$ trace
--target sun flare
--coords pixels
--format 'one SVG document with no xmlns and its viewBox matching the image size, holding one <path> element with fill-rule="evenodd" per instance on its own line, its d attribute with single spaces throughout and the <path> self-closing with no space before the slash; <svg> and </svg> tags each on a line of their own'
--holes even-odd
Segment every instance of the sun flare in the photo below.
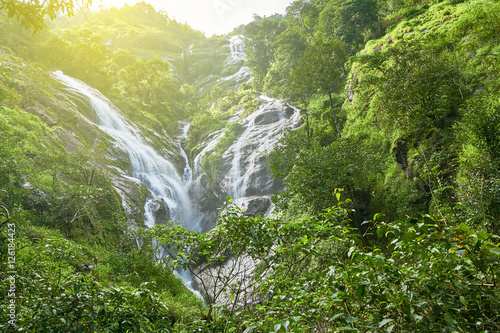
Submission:
<svg viewBox="0 0 500 333">
<path fill-rule="evenodd" d="M 254 14 L 261 16 L 268 16 L 278 13 L 285 14 L 286 7 L 292 1 L 288 0 L 256 0 L 252 1 L 244 0 L 186 0 L 182 1 L 172 0 L 163 1 L 159 0 L 150 0 L 146 2 L 152 5 L 158 10 L 162 10 L 170 17 L 181 23 L 186 23 L 194 28 L 203 32 L 208 36 L 229 33 L 236 27 L 251 22 Z M 119 8 L 125 5 L 133 5 L 139 2 L 138 0 L 103 0 L 94 2 L 94 8 L 105 7 L 103 8 L 115 7 Z"/>
</svg>

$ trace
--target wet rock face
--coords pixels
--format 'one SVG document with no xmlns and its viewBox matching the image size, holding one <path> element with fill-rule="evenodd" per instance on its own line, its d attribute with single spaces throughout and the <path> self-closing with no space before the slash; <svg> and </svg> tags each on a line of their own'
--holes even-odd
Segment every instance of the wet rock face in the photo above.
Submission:
<svg viewBox="0 0 500 333">
<path fill-rule="evenodd" d="M 191 198 L 196 210 L 203 212 L 203 219 L 201 222 L 201 231 L 206 232 L 214 228 L 219 214 L 219 208 L 223 206 L 224 200 L 216 195 L 211 189 L 209 182 L 205 173 L 203 173 L 192 182 L 189 191 L 189 195 Z"/>
<path fill-rule="evenodd" d="M 256 126 L 257 125 L 266 125 L 274 123 L 278 121 L 279 121 L 280 117 L 279 112 L 276 110 L 271 110 L 271 111 L 263 113 L 257 116 L 254 121 Z"/>
<path fill-rule="evenodd" d="M 268 212 L 272 206 L 271 198 L 267 197 L 257 197 L 255 198 L 250 199 L 242 206 L 245 210 L 243 214 L 246 216 L 258 217 L 259 216 L 265 216 Z"/>
<path fill-rule="evenodd" d="M 251 216 L 270 214 L 272 205 L 270 197 L 275 191 L 283 190 L 283 184 L 281 180 L 273 178 L 272 174 L 267 164 L 267 158 L 286 130 L 298 128 L 302 123 L 299 110 L 284 104 L 278 100 L 261 97 L 261 104 L 257 110 L 245 118 L 239 120 L 235 118 L 231 121 L 236 121 L 242 125 L 243 131 L 231 145 L 222 155 L 219 174 L 206 176 L 201 166 L 201 162 L 204 156 L 208 156 L 214 148 L 223 135 L 215 135 L 202 144 L 201 153 L 195 159 L 193 188 L 189 192 L 204 194 L 204 199 L 199 196 L 199 203 L 204 207 L 201 211 L 207 212 L 206 208 L 213 212 L 214 207 L 220 207 L 226 197 L 230 196 L 235 204 L 246 210 L 245 214 Z M 210 225 L 215 225 L 215 221 L 211 221 Z"/>
<path fill-rule="evenodd" d="M 151 210 L 155 218 L 156 224 L 167 224 L 170 220 L 171 216 L 170 211 L 167 204 L 163 198 L 159 197 L 154 199 L 149 203 L 150 207 Z"/>
</svg>

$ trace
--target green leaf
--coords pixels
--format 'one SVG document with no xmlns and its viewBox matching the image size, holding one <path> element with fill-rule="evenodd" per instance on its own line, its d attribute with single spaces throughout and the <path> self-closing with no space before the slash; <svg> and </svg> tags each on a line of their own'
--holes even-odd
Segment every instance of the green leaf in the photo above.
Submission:
<svg viewBox="0 0 500 333">
<path fill-rule="evenodd" d="M 345 331 L 358 332 L 359 330 L 355 328 L 349 327 L 341 327 L 341 331 Z"/>
<path fill-rule="evenodd" d="M 255 329 L 256 328 L 258 327 L 254 325 L 249 327 L 242 333 L 248 333 Z"/>
<path fill-rule="evenodd" d="M 344 315 L 344 313 L 342 312 L 337 314 L 336 314 L 332 317 L 331 317 L 329 321 L 333 321 L 339 317 Z"/>
<path fill-rule="evenodd" d="M 492 248 L 488 248 L 488 251 L 492 253 L 492 254 L 496 256 L 500 256 L 500 248 L 496 247 L 490 247 Z"/>
<path fill-rule="evenodd" d="M 459 229 L 465 232 L 470 232 L 470 228 L 464 223 L 462 222 L 461 224 L 460 222 Z"/>
<path fill-rule="evenodd" d="M 358 319 L 359 318 L 355 317 L 348 315 L 346 319 L 347 324 L 348 323 L 352 323 L 358 321 Z"/>
<path fill-rule="evenodd" d="M 359 298 L 364 298 L 366 294 L 366 286 L 364 285 L 359 285 L 356 290 L 356 294 L 358 297 Z"/>
<path fill-rule="evenodd" d="M 447 186 L 437 189 L 438 192 L 442 192 L 446 190 L 446 189 L 450 189 L 454 190 L 454 187 L 452 186 Z"/>
<path fill-rule="evenodd" d="M 488 238 L 489 236 L 489 234 L 481 230 L 482 231 L 478 231 L 477 234 L 479 238 L 483 240 Z"/>
<path fill-rule="evenodd" d="M 448 313 L 445 313 L 444 317 L 446 321 L 447 321 L 450 326 L 455 327 L 455 326 L 457 323 L 456 319 Z"/>
<path fill-rule="evenodd" d="M 379 321 L 378 326 L 379 328 L 382 327 L 390 322 L 394 321 L 394 319 L 389 318 L 385 318 L 387 319 L 383 319 L 380 323 Z"/>
</svg>

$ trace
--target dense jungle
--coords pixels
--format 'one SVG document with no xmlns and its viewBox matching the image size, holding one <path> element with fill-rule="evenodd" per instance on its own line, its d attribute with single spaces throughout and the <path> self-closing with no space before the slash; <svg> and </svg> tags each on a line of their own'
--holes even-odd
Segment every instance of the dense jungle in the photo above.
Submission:
<svg viewBox="0 0 500 333">
<path fill-rule="evenodd" d="M 258 17 L 225 35 L 207 36 L 144 2 L 120 8 L 88 9 L 89 1 L 54 0 L 42 1 L 0 0 L 0 332 L 500 332 L 500 129 L 500 2 L 493 0 L 291 0 L 285 14 Z"/>
</svg>

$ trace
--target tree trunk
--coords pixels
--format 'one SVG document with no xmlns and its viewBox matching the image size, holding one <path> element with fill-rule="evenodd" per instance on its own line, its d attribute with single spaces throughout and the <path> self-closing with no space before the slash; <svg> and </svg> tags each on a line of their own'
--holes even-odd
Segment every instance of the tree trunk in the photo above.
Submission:
<svg viewBox="0 0 500 333">
<path fill-rule="evenodd" d="M 342 137 L 339 126 L 333 103 L 333 100 L 332 93 L 329 93 L 330 104 L 334 120 L 334 121 L 336 128 L 338 136 L 341 142 L 343 142 Z"/>
</svg>

